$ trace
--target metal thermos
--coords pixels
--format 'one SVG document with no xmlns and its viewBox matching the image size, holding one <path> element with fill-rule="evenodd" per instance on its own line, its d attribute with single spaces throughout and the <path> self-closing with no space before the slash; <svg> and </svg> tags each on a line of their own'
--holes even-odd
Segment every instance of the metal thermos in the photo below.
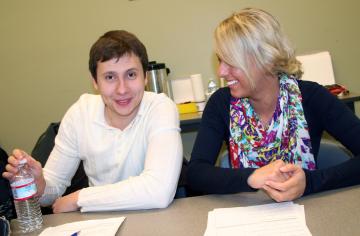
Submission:
<svg viewBox="0 0 360 236">
<path fill-rule="evenodd" d="M 168 97 L 172 98 L 172 94 L 170 82 L 167 76 L 170 72 L 169 68 L 166 68 L 165 63 L 157 63 L 154 61 L 150 62 L 149 63 L 147 73 L 147 77 L 148 81 L 146 87 L 146 91 L 151 91 L 157 93 L 165 93 Z"/>
</svg>

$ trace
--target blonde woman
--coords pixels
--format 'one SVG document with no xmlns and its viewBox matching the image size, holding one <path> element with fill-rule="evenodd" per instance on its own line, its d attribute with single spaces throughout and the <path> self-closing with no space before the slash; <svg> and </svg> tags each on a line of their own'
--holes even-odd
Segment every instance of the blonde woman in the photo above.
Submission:
<svg viewBox="0 0 360 236">
<path fill-rule="evenodd" d="M 302 74 L 300 62 L 296 60 L 293 49 L 283 32 L 278 21 L 270 14 L 260 9 L 246 8 L 224 20 L 215 30 L 215 49 L 219 62 L 218 74 L 226 80 L 228 86 L 217 91 L 210 99 L 206 106 L 193 150 L 188 172 L 188 180 L 192 189 L 205 193 L 232 193 L 262 189 L 272 198 L 277 201 L 286 201 L 298 198 L 305 194 L 356 184 L 360 183 L 360 158 L 356 157 L 360 152 L 360 121 L 342 102 L 317 83 L 299 80 Z M 323 131 L 330 133 L 352 152 L 356 156 L 346 162 L 328 169 L 317 169 L 317 156 Z M 231 168 L 220 168 L 214 166 L 224 140 L 227 144 Z"/>
</svg>

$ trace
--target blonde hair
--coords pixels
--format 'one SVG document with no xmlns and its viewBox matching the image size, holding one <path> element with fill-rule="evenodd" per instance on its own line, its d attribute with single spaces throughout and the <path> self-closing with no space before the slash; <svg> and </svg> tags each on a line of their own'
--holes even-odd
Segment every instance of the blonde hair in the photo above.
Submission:
<svg viewBox="0 0 360 236">
<path fill-rule="evenodd" d="M 250 69 L 253 62 L 257 68 L 267 73 L 275 75 L 281 73 L 285 73 L 289 75 L 294 75 L 298 78 L 302 76 L 301 63 L 296 58 L 292 47 L 285 34 L 283 33 L 279 23 L 272 15 L 260 9 L 252 8 L 246 8 L 233 14 L 219 24 L 215 31 L 215 51 L 218 57 L 227 64 L 240 69 L 244 72 L 252 86 L 254 85 L 251 79 Z"/>
</svg>

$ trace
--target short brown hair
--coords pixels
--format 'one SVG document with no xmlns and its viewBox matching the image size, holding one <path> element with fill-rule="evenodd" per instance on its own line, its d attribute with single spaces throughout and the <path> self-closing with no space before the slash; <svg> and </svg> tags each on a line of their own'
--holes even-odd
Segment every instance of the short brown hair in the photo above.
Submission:
<svg viewBox="0 0 360 236">
<path fill-rule="evenodd" d="M 148 57 L 146 49 L 142 42 L 133 34 L 124 30 L 116 30 L 107 32 L 96 41 L 91 48 L 89 58 L 89 69 L 96 82 L 97 78 L 97 62 L 104 62 L 114 58 L 119 58 L 127 54 L 133 54 L 139 57 L 143 70 L 145 76 L 147 71 L 148 63 Z"/>
</svg>

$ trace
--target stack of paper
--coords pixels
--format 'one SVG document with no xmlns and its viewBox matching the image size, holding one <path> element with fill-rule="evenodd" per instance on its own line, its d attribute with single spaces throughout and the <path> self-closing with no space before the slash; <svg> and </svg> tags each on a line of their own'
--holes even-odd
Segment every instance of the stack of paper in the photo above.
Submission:
<svg viewBox="0 0 360 236">
<path fill-rule="evenodd" d="M 228 236 L 237 235 L 274 235 L 279 236 L 283 235 L 290 236 L 298 236 L 302 235 L 311 236 L 310 232 L 306 225 L 304 209 L 303 205 L 294 204 L 293 202 L 285 202 L 283 203 L 277 203 L 245 207 L 227 208 L 215 209 L 209 212 L 207 226 L 204 236 L 220 236 L 224 235 Z"/>
<path fill-rule="evenodd" d="M 91 220 L 74 222 L 53 227 L 49 227 L 44 230 L 39 236 L 63 236 L 75 235 L 98 236 L 98 235 L 105 236 L 114 236 L 116 233 L 119 227 L 122 223 L 126 217 L 115 217 L 117 218 L 112 218 L 95 220 Z"/>
<path fill-rule="evenodd" d="M 171 81 L 172 90 L 174 102 L 177 104 L 195 101 L 193 91 L 191 80 L 191 78 L 181 78 L 172 80 Z"/>
</svg>

